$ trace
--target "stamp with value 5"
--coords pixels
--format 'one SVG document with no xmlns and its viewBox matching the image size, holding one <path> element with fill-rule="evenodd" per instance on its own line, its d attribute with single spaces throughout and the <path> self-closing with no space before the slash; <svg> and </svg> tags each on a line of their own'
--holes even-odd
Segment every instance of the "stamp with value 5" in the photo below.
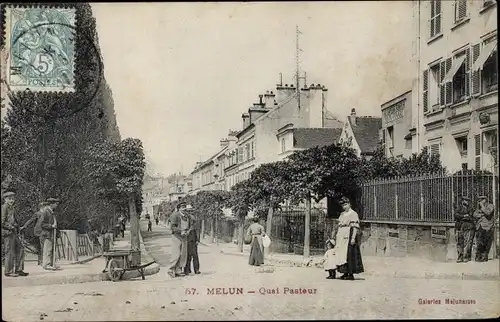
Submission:
<svg viewBox="0 0 500 322">
<path fill-rule="evenodd" d="M 48 8 L 34 6 L 36 7 L 5 7 L 5 33 L 8 56 L 6 81 L 11 91 L 21 91 L 25 90 L 51 92 L 74 92 L 74 83 L 75 73 L 74 69 L 75 55 L 75 8 L 53 7 Z"/>
</svg>

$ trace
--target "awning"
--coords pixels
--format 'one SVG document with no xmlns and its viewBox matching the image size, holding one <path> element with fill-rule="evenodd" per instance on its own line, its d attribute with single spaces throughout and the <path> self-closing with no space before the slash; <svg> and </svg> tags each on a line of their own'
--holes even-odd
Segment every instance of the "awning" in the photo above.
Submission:
<svg viewBox="0 0 500 322">
<path fill-rule="evenodd" d="M 453 78 L 463 63 L 466 57 L 467 56 L 463 55 L 458 58 L 454 60 L 451 68 L 444 78 L 443 81 L 443 83 L 451 82 L 453 79 Z"/>
<path fill-rule="evenodd" d="M 481 52 L 475 63 L 474 63 L 472 67 L 472 71 L 476 71 L 482 68 L 484 64 L 486 61 L 497 47 L 497 42 L 496 40 L 487 44 L 483 47 Z"/>
</svg>

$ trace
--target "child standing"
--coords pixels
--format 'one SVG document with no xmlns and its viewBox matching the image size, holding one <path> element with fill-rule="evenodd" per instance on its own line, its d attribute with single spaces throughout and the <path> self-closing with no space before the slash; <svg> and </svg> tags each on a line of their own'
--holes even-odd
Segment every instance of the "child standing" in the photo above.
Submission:
<svg viewBox="0 0 500 322">
<path fill-rule="evenodd" d="M 327 278 L 328 279 L 335 279 L 336 275 L 335 252 L 335 248 L 334 250 L 335 242 L 331 239 L 326 242 L 327 250 L 325 253 L 324 258 L 324 268 L 326 272 L 327 270 L 329 274 Z"/>
<path fill-rule="evenodd" d="M 152 222 L 149 218 L 148 221 L 148 232 L 150 232 L 151 231 L 152 233 Z"/>
</svg>

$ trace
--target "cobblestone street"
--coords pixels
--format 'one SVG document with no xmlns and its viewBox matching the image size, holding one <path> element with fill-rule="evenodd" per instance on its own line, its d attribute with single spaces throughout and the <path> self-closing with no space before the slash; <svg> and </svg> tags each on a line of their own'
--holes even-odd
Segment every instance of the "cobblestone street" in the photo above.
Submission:
<svg viewBox="0 0 500 322">
<path fill-rule="evenodd" d="M 146 247 L 150 253 L 163 267 L 159 274 L 147 277 L 145 281 L 140 280 L 63 285 L 4 288 L 3 293 L 3 319 L 11 321 L 38 320 L 41 314 L 45 313 L 44 320 L 222 320 L 249 319 L 339 319 L 400 318 L 473 318 L 498 316 L 499 312 L 496 300 L 500 295 L 500 285 L 498 281 L 483 281 L 383 278 L 359 276 L 359 281 L 326 280 L 324 272 L 320 269 L 267 266 L 258 269 L 249 267 L 244 257 L 222 255 L 214 248 L 200 246 L 201 275 L 170 279 L 164 266 L 168 259 L 169 239 L 167 231 L 155 225 L 152 233 L 144 233 Z M 473 304 L 446 304 L 446 300 L 469 300 Z M 300 289 L 311 290 L 311 294 L 290 294 Z M 242 289 L 242 294 L 226 295 L 222 294 L 235 292 Z M 194 291 L 195 295 L 188 295 L 186 290 Z M 419 304 L 423 301 L 435 304 Z"/>
</svg>

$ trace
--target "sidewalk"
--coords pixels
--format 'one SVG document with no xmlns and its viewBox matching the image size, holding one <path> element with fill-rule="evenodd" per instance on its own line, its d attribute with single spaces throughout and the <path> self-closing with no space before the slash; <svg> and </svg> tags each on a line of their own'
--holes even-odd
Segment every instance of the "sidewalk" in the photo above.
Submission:
<svg viewBox="0 0 500 322">
<path fill-rule="evenodd" d="M 101 271 L 105 268 L 105 257 L 100 257 L 83 264 L 72 264 L 73 261 L 62 260 L 58 260 L 57 263 L 61 270 L 55 271 L 48 271 L 37 265 L 37 261 L 25 261 L 25 272 L 29 273 L 28 277 L 4 277 L 4 267 L 2 267 L 2 287 L 32 286 L 37 285 L 64 284 L 83 283 L 109 280 L 108 274 Z M 114 250 L 130 250 L 130 230 L 125 230 L 125 237 L 114 241 L 112 248 Z M 141 263 L 145 264 L 153 261 L 152 257 L 146 252 L 141 235 L 139 235 L 141 244 Z M 159 272 L 160 267 L 156 262 L 144 269 L 144 275 L 152 275 Z M 141 277 L 138 271 L 128 271 L 123 277 L 124 280 L 132 278 Z M 83 260 L 91 257 L 82 257 L 78 260 Z M 141 222 L 141 228 L 145 224 Z"/>
<path fill-rule="evenodd" d="M 367 276 L 409 278 L 438 279 L 488 280 L 500 280 L 500 263 L 498 259 L 491 260 L 487 262 L 480 263 L 472 261 L 467 263 L 444 262 L 435 262 L 430 260 L 407 257 L 391 257 L 363 256 L 363 260 L 365 272 L 360 275 Z M 266 262 L 281 266 L 322 268 L 321 260 L 323 256 L 313 256 L 309 260 L 300 255 L 274 253 L 265 256 Z M 239 252 L 236 244 L 230 243 L 219 243 L 220 252 L 226 255 L 243 256 L 248 257 L 250 252 L 250 245 L 243 245 L 243 253 Z M 209 238 L 205 238 L 205 243 L 217 248 L 217 244 L 208 243 Z"/>
</svg>

